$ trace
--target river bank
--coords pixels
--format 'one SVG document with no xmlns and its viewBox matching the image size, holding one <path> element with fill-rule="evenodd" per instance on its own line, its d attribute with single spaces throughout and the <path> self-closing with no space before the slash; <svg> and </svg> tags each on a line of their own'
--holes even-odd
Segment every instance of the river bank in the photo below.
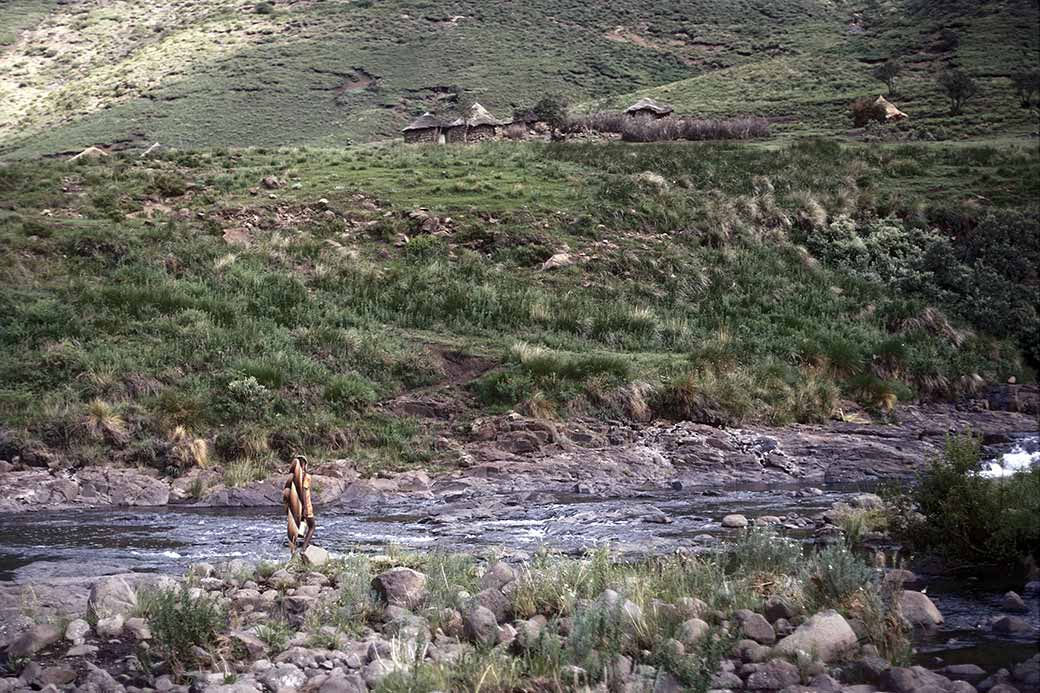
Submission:
<svg viewBox="0 0 1040 693">
<path fill-rule="evenodd" d="M 900 407 L 897 418 L 885 423 L 830 422 L 826 424 L 726 429 L 691 423 L 649 424 L 580 420 L 557 423 L 510 414 L 473 421 L 468 430 L 442 444 L 453 449 L 455 464 L 432 475 L 420 470 L 385 474 L 365 479 L 348 460 L 321 460 L 312 466 L 317 503 L 329 506 L 361 507 L 381 503 L 391 496 L 462 498 L 490 493 L 568 490 L 602 496 L 616 496 L 635 488 L 705 488 L 734 483 L 807 484 L 897 481 L 909 478 L 942 449 L 947 434 L 971 429 L 989 444 L 1005 444 L 1015 436 L 1038 430 L 1034 415 L 1003 411 L 974 410 L 936 404 Z M 239 486 L 228 486 L 222 471 L 199 467 L 176 479 L 163 478 L 150 469 L 87 468 L 72 471 L 56 465 L 39 467 L 17 459 L 0 462 L 0 485 L 9 490 L 0 500 L 0 513 L 97 507 L 153 507 L 173 504 L 233 508 L 279 505 L 281 475 Z"/>
</svg>

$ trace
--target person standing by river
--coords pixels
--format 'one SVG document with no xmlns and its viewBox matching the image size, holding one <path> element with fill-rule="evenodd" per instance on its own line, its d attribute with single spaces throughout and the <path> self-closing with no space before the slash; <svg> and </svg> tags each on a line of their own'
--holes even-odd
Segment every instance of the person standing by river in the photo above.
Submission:
<svg viewBox="0 0 1040 693">
<path fill-rule="evenodd" d="M 287 513 L 287 529 L 290 545 L 291 555 L 295 555 L 302 522 L 306 522 L 307 528 L 300 551 L 306 551 L 309 546 L 315 530 L 316 525 L 311 497 L 311 476 L 306 470 L 307 459 L 301 455 L 297 455 L 292 458 L 290 469 L 290 474 L 283 489 L 283 503 L 286 507 Z"/>
</svg>

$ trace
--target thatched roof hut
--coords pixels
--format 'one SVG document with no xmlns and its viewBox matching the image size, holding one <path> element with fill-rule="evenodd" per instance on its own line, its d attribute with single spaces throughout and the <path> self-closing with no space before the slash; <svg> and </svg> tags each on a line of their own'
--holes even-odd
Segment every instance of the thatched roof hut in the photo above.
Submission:
<svg viewBox="0 0 1040 693">
<path fill-rule="evenodd" d="M 444 142 L 444 131 L 449 125 L 429 112 L 426 112 L 402 130 L 406 142 Z"/>
<path fill-rule="evenodd" d="M 494 138 L 499 127 L 506 125 L 508 121 L 503 121 L 496 118 L 481 104 L 475 102 L 467 111 L 464 117 L 458 119 L 448 124 L 448 141 L 474 141 Z"/>
<path fill-rule="evenodd" d="M 875 106 L 879 106 L 885 109 L 885 121 L 888 122 L 904 120 L 908 118 L 907 114 L 903 112 L 882 96 L 880 94 L 875 102 Z"/>
<path fill-rule="evenodd" d="M 646 97 L 639 100 L 630 106 L 624 111 L 626 115 L 637 117 L 644 117 L 661 118 L 667 116 L 673 112 L 673 108 L 669 105 L 661 103 L 649 97 Z"/>
</svg>

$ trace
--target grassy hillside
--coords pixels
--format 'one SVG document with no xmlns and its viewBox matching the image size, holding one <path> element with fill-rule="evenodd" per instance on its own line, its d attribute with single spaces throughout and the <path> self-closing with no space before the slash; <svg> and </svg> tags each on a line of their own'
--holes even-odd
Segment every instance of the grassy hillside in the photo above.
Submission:
<svg viewBox="0 0 1040 693">
<path fill-rule="evenodd" d="M 779 117 L 782 129 L 800 133 L 844 131 L 847 127 L 844 108 L 852 98 L 883 90 L 868 74 L 872 63 L 900 56 L 910 68 L 899 86 L 899 103 L 923 128 L 945 127 L 956 137 L 1035 132 L 1036 114 L 1018 107 L 1006 76 L 1040 61 L 1037 3 L 1001 0 L 980 3 L 895 0 L 835 3 L 824 0 L 639 1 L 582 3 L 535 0 L 523 3 L 396 1 L 237 3 L 229 0 L 145 4 L 114 0 L 59 3 L 42 0 L 3 0 L 0 11 L 0 154 L 19 155 L 77 150 L 94 143 L 159 141 L 177 147 L 311 144 L 329 146 L 396 136 L 400 127 L 423 110 L 452 110 L 454 94 L 479 99 L 502 117 L 548 93 L 560 93 L 583 109 L 624 103 L 636 94 L 652 94 L 674 102 L 681 111 L 705 115 L 751 113 Z M 944 66 L 961 66 L 983 77 L 983 93 L 961 118 L 948 119 L 933 79 Z"/>
<path fill-rule="evenodd" d="M 0 458 L 48 451 L 74 464 L 108 460 L 155 465 L 175 473 L 198 438 L 209 442 L 212 458 L 262 469 L 269 459 L 292 448 L 320 456 L 349 454 L 378 468 L 452 459 L 431 442 L 450 424 L 398 415 L 391 402 L 402 393 L 447 385 L 462 410 L 451 423 L 516 406 L 537 416 L 668 417 L 719 423 L 813 421 L 835 416 L 849 397 L 881 413 L 896 400 L 967 394 L 984 381 L 1031 380 L 1036 366 L 1039 160 L 1033 149 L 930 145 L 845 145 L 819 140 L 791 144 L 543 145 L 501 143 L 467 147 L 366 146 L 343 149 L 217 150 L 67 163 L 53 160 L 20 163 L 0 171 L 0 194 L 9 202 L 0 215 Z M 478 356 L 485 366 L 460 375 L 455 352 Z M 544 269 L 545 261 L 562 253 L 560 268 Z M 260 184 L 267 175 L 282 183 L 270 191 Z"/>
</svg>

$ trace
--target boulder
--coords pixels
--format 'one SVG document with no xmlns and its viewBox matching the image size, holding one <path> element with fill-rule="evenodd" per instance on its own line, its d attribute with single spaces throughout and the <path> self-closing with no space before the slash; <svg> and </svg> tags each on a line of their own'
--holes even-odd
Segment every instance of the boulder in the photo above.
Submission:
<svg viewBox="0 0 1040 693">
<path fill-rule="evenodd" d="M 116 615 L 126 616 L 135 610 L 138 605 L 137 595 L 134 589 L 125 578 L 119 576 L 104 577 L 93 584 L 88 597 L 87 608 L 88 617 L 98 620 Z"/>
<path fill-rule="evenodd" d="M 374 689 L 378 687 L 379 683 L 389 674 L 398 670 L 398 666 L 390 659 L 377 659 L 368 663 L 363 669 L 361 675 L 364 681 L 369 687 Z"/>
<path fill-rule="evenodd" d="M 704 637 L 709 633 L 710 627 L 708 623 L 699 618 L 692 618 L 682 623 L 679 627 L 677 634 L 677 638 L 686 648 L 691 649 Z"/>
<path fill-rule="evenodd" d="M 76 680 L 77 674 L 74 669 L 64 666 L 53 666 L 45 669 L 36 678 L 36 683 L 44 687 L 51 686 L 60 688 Z"/>
<path fill-rule="evenodd" d="M 1029 622 L 1022 618 L 1017 616 L 1005 616 L 993 623 L 993 632 L 1008 634 L 1023 634 L 1031 632 L 1033 629 Z"/>
<path fill-rule="evenodd" d="M 267 644 L 248 631 L 237 630 L 229 633 L 231 640 L 243 648 L 247 654 L 250 660 L 256 660 L 267 656 L 268 648 Z"/>
<path fill-rule="evenodd" d="M 91 629 L 90 625 L 83 619 L 74 619 L 66 626 L 65 633 L 65 638 L 75 645 L 80 645 L 84 643 L 86 636 L 90 634 Z"/>
<path fill-rule="evenodd" d="M 790 603 L 780 596 L 774 595 L 767 600 L 764 605 L 764 613 L 765 617 L 770 623 L 774 623 L 780 619 L 785 619 L 789 621 L 795 616 L 797 612 Z"/>
<path fill-rule="evenodd" d="M 484 606 L 474 605 L 464 611 L 462 615 L 464 633 L 466 638 L 474 643 L 490 647 L 496 645 L 498 638 L 498 623 L 493 612 Z"/>
<path fill-rule="evenodd" d="M 103 618 L 97 621 L 96 629 L 98 636 L 104 638 L 117 638 L 122 635 L 125 623 L 124 617 L 120 614 L 116 614 L 107 618 Z"/>
<path fill-rule="evenodd" d="M 302 561 L 308 566 L 319 567 L 324 566 L 329 560 L 329 552 L 323 548 L 312 544 L 304 551 L 301 554 Z"/>
<path fill-rule="evenodd" d="M 938 672 L 954 681 L 964 681 L 972 684 L 976 684 L 982 681 L 986 676 L 986 672 L 980 667 L 974 664 L 957 664 L 944 667 Z"/>
<path fill-rule="evenodd" d="M 87 670 L 87 674 L 76 689 L 77 693 L 124 693 L 126 689 L 123 685 L 119 683 L 105 670 L 96 666 L 89 662 L 85 662 Z"/>
<path fill-rule="evenodd" d="M 798 667 L 790 662 L 782 659 L 773 659 L 749 676 L 744 687 L 749 690 L 767 690 L 776 691 L 790 686 L 799 684 L 801 679 Z"/>
<path fill-rule="evenodd" d="M 504 586 L 513 582 L 516 580 L 516 574 L 512 567 L 503 561 L 497 561 L 492 564 L 481 578 L 480 585 L 482 589 L 492 589 L 501 590 Z"/>
<path fill-rule="evenodd" d="M 297 667 L 291 664 L 285 663 L 281 663 L 271 667 L 261 674 L 258 678 L 272 690 L 278 690 L 285 689 L 296 690 L 302 688 L 307 679 L 306 675 Z"/>
<path fill-rule="evenodd" d="M 941 613 L 928 596 L 920 592 L 905 589 L 901 594 L 899 600 L 899 609 L 905 622 L 913 627 L 924 628 L 932 628 L 943 623 L 944 619 Z"/>
<path fill-rule="evenodd" d="M 333 671 L 325 681 L 319 687 L 317 693 L 368 693 L 368 687 L 363 678 L 357 674 L 346 674 L 342 672 Z"/>
<path fill-rule="evenodd" d="M 799 652 L 814 654 L 825 662 L 831 661 L 857 645 L 857 636 L 843 616 L 833 609 L 815 614 L 791 634 L 780 640 L 775 649 L 781 655 L 795 655 Z"/>
<path fill-rule="evenodd" d="M 512 606 L 510 599 L 497 589 L 484 589 L 472 598 L 472 602 L 483 606 L 491 611 L 499 622 L 504 621 L 508 616 L 511 610 Z"/>
<path fill-rule="evenodd" d="M 23 631 L 8 645 L 7 652 L 8 657 L 28 657 L 56 642 L 62 637 L 62 631 L 49 624 L 37 624 Z"/>
<path fill-rule="evenodd" d="M 372 580 L 372 586 L 380 596 L 389 604 L 409 608 L 413 608 L 421 604 L 426 599 L 426 576 L 418 571 L 402 567 L 396 567 L 378 575 Z"/>
<path fill-rule="evenodd" d="M 545 271 L 567 267 L 575 263 L 574 259 L 569 253 L 561 252 L 553 255 L 544 262 L 542 266 L 542 270 Z"/>
<path fill-rule="evenodd" d="M 152 638 L 151 630 L 147 622 L 143 618 L 135 617 L 126 620 L 124 627 L 126 631 L 133 635 L 136 640 L 148 640 Z"/>
<path fill-rule="evenodd" d="M 1023 612 L 1027 611 L 1027 607 L 1022 597 L 1013 591 L 1010 591 L 1005 594 L 1003 599 L 1002 608 L 1007 611 Z"/>
<path fill-rule="evenodd" d="M 722 527 L 729 528 L 746 528 L 749 524 L 747 519 L 744 515 L 738 514 L 730 514 L 723 517 L 721 523 Z"/>
<path fill-rule="evenodd" d="M 740 626 L 741 633 L 746 637 L 759 643 L 770 645 L 776 641 L 776 635 L 774 629 L 766 619 L 761 615 L 749 610 L 743 609 L 736 612 L 735 617 Z"/>
</svg>

